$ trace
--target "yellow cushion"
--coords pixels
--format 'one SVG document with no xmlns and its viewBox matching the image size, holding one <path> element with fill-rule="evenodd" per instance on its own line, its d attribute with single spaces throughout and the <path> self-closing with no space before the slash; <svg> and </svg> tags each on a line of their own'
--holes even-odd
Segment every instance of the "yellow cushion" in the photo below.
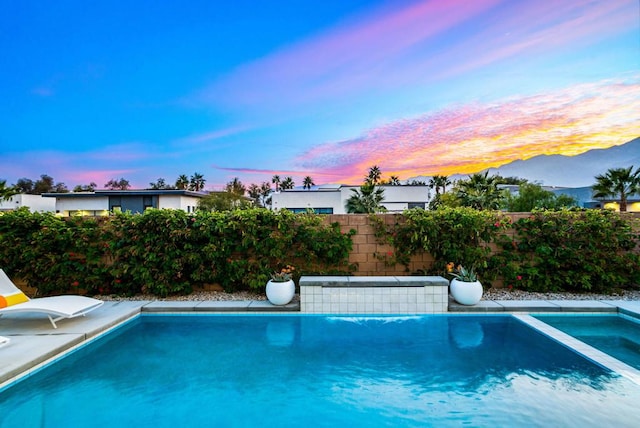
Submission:
<svg viewBox="0 0 640 428">
<path fill-rule="evenodd" d="M 10 306 L 20 303 L 26 302 L 30 299 L 22 292 L 16 292 L 16 293 L 5 295 L 0 295 L 0 308 L 4 308 Z"/>
</svg>

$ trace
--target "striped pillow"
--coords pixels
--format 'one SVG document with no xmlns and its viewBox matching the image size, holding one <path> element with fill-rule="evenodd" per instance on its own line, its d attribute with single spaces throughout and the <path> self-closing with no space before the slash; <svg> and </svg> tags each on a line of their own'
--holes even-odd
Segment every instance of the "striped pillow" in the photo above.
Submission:
<svg viewBox="0 0 640 428">
<path fill-rule="evenodd" d="M 10 294 L 0 295 L 0 309 L 20 303 L 29 301 L 29 299 L 22 291 L 18 291 Z"/>
</svg>

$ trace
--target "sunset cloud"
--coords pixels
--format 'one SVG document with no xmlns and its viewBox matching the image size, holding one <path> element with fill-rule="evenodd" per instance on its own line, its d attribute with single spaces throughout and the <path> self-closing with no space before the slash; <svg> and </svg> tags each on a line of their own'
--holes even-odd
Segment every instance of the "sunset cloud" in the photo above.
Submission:
<svg viewBox="0 0 640 428">
<path fill-rule="evenodd" d="M 573 86 L 560 91 L 507 99 L 491 104 L 477 103 L 455 106 L 415 118 L 392 122 L 367 131 L 364 135 L 355 139 L 322 144 L 305 152 L 297 158 L 302 168 L 320 169 L 340 176 L 343 182 L 359 183 L 370 166 L 377 165 L 386 173 L 406 178 L 419 175 L 470 173 L 543 154 L 576 155 L 592 149 L 605 148 L 624 143 L 640 135 L 640 122 L 637 117 L 640 106 L 640 90 L 639 75 L 626 81 L 608 81 Z"/>
</svg>

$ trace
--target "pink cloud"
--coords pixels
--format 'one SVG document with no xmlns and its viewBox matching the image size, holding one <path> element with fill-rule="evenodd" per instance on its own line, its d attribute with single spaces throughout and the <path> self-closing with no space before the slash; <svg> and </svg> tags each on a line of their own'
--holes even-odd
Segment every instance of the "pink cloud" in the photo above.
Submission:
<svg viewBox="0 0 640 428">
<path fill-rule="evenodd" d="M 360 182 L 370 165 L 378 165 L 387 174 L 394 174 L 404 178 L 419 175 L 467 173 L 542 154 L 556 154 L 575 155 L 591 149 L 609 147 L 626 142 L 640 135 L 640 123 L 637 119 L 637 113 L 640 109 L 640 76 L 635 76 L 629 81 L 607 81 L 573 86 L 560 91 L 507 99 L 491 104 L 474 103 L 452 107 L 412 119 L 396 121 L 370 130 L 360 137 L 352 140 L 327 143 L 309 150 L 297 158 L 302 168 L 321 169 L 330 174 L 338 174 L 343 182 Z"/>
</svg>

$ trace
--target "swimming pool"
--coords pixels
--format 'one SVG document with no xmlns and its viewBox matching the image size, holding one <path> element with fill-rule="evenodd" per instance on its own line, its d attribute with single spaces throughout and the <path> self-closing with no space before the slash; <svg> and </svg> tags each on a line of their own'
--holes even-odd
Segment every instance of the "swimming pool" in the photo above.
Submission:
<svg viewBox="0 0 640 428">
<path fill-rule="evenodd" d="M 640 320 L 619 314 L 589 314 L 555 315 L 541 314 L 534 317 L 562 331 L 640 370 Z"/>
<path fill-rule="evenodd" d="M 408 317 L 335 317 L 292 315 L 252 316 L 144 315 L 0 392 L 0 427 L 52 426 L 300 426 L 445 426 L 467 424 L 474 426 L 599 426 L 605 425 L 634 426 L 639 416 L 640 386 L 593 363 L 510 316 L 439 315 Z"/>
</svg>

